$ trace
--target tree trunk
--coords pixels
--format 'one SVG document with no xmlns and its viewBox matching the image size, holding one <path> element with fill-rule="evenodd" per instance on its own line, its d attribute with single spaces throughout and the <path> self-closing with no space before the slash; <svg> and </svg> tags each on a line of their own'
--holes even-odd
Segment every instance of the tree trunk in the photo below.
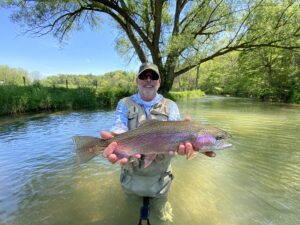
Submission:
<svg viewBox="0 0 300 225">
<path fill-rule="evenodd" d="M 159 92 L 160 93 L 163 95 L 169 93 L 172 87 L 173 81 L 168 81 L 166 82 L 162 82 L 160 87 Z"/>
<path fill-rule="evenodd" d="M 159 91 L 159 93 L 164 94 L 162 95 L 169 93 L 171 89 L 173 84 L 174 78 L 167 78 L 169 77 L 163 74 L 161 77 L 161 85 Z"/>
<path fill-rule="evenodd" d="M 172 67 L 168 67 L 168 66 L 164 68 L 160 67 L 159 69 L 161 77 L 161 85 L 159 91 L 159 93 L 164 94 L 162 95 L 169 93 L 172 87 L 174 80 L 174 68 Z"/>
</svg>

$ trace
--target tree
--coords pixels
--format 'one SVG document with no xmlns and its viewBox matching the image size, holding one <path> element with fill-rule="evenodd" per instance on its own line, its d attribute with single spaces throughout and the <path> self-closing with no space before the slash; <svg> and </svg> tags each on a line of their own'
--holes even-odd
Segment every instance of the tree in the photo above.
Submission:
<svg viewBox="0 0 300 225">
<path fill-rule="evenodd" d="M 299 71 L 300 69 L 300 64 L 296 63 L 300 56 L 300 51 L 291 52 L 284 49 L 271 49 L 265 48 L 263 49 L 259 49 L 241 54 L 238 60 L 239 70 L 243 77 L 247 77 L 247 80 L 244 84 L 243 90 L 248 94 L 258 98 L 279 101 L 289 102 L 293 101 L 293 95 L 299 95 L 300 79 L 299 81 L 300 75 Z"/>
<path fill-rule="evenodd" d="M 62 41 L 72 31 L 82 28 L 86 25 L 97 26 L 101 20 L 100 16 L 107 15 L 113 19 L 121 32 L 125 34 L 118 39 L 118 49 L 125 54 L 135 54 L 141 62 L 151 61 L 159 66 L 161 73 L 162 83 L 160 91 L 164 93 L 168 92 L 171 88 L 175 78 L 203 63 L 233 51 L 246 50 L 251 50 L 255 48 L 268 47 L 291 49 L 299 48 L 299 45 L 286 43 L 298 43 L 293 40 L 299 39 L 300 31 L 300 5 L 298 0 L 209 0 L 197 0 L 193 1 L 185 0 L 170 1 L 164 0 L 45 0 L 36 1 L 24 0 L 6 0 L 4 5 L 15 8 L 12 20 L 26 25 L 29 32 L 39 35 L 51 33 Z M 269 27 L 264 26 L 264 21 L 271 21 Z"/>
<path fill-rule="evenodd" d="M 0 78 L 1 84 L 6 84 L 23 85 L 24 83 L 24 77 L 27 84 L 31 83 L 31 78 L 30 80 L 29 74 L 26 70 L 19 68 L 12 68 L 8 66 L 4 65 L 0 65 Z"/>
</svg>

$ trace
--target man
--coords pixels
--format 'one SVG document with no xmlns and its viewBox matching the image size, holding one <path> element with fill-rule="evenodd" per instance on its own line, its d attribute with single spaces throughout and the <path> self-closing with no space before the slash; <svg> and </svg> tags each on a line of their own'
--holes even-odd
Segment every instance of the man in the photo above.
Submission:
<svg viewBox="0 0 300 225">
<path fill-rule="evenodd" d="M 101 134 L 102 138 L 109 139 L 114 135 L 120 133 L 136 128 L 142 123 L 150 119 L 167 120 L 180 120 L 180 116 L 178 108 L 175 102 L 165 98 L 157 92 L 160 86 L 160 74 L 157 66 L 150 63 L 143 63 L 140 67 L 136 81 L 138 88 L 138 93 L 120 100 L 116 108 L 115 123 L 111 130 L 111 133 L 103 131 Z M 143 196 L 166 199 L 173 177 L 170 163 L 172 156 L 176 151 L 181 155 L 186 155 L 190 158 L 194 157 L 197 153 L 193 148 L 191 143 L 183 143 L 179 145 L 178 150 L 175 149 L 168 154 L 157 156 L 150 165 L 144 168 L 144 155 L 136 155 L 130 159 L 126 158 L 119 159 L 117 155 L 113 153 L 118 143 L 113 142 L 104 150 L 104 156 L 112 163 L 119 162 L 122 166 L 120 179 L 123 190 L 127 193 Z M 163 220 L 172 220 L 163 211 Z M 215 155 L 212 151 L 205 154 L 211 157 Z"/>
</svg>

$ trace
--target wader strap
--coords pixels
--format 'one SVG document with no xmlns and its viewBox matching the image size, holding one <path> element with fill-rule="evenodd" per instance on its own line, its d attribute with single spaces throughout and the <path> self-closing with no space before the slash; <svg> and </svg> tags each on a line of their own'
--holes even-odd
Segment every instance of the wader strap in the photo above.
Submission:
<svg viewBox="0 0 300 225">
<path fill-rule="evenodd" d="M 141 207 L 140 214 L 140 219 L 138 225 L 142 225 L 144 224 L 143 221 L 146 221 L 145 225 L 150 225 L 149 217 L 150 215 L 150 208 L 149 204 L 150 198 L 148 197 L 143 197 L 143 206 Z"/>
</svg>

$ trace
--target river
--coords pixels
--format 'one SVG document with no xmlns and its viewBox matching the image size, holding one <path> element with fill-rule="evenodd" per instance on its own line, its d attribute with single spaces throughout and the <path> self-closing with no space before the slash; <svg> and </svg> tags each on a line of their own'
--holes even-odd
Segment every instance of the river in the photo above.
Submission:
<svg viewBox="0 0 300 225">
<path fill-rule="evenodd" d="M 177 155 L 173 160 L 173 168 L 175 177 L 169 196 L 174 215 L 174 223 L 161 222 L 157 216 L 151 213 L 151 224 L 159 224 L 244 225 L 300 225 L 300 106 L 274 103 L 264 103 L 246 99 L 209 96 L 203 98 L 178 102 L 182 117 L 189 115 L 197 122 L 217 126 L 231 133 L 233 147 L 217 153 L 216 158 L 210 158 L 201 154 L 192 161 Z M 119 165 L 112 165 L 102 158 L 98 157 L 85 164 L 79 165 L 75 163 L 76 157 L 71 137 L 75 135 L 84 135 L 99 136 L 99 131 L 109 129 L 113 122 L 114 111 L 80 111 L 78 112 L 67 112 L 21 116 L 13 118 L 6 117 L 0 118 L 0 225 L 64 225 L 68 224 L 81 225 L 93 224 L 110 225 L 133 225 L 138 223 L 141 200 L 124 194 L 119 184 Z"/>
</svg>

